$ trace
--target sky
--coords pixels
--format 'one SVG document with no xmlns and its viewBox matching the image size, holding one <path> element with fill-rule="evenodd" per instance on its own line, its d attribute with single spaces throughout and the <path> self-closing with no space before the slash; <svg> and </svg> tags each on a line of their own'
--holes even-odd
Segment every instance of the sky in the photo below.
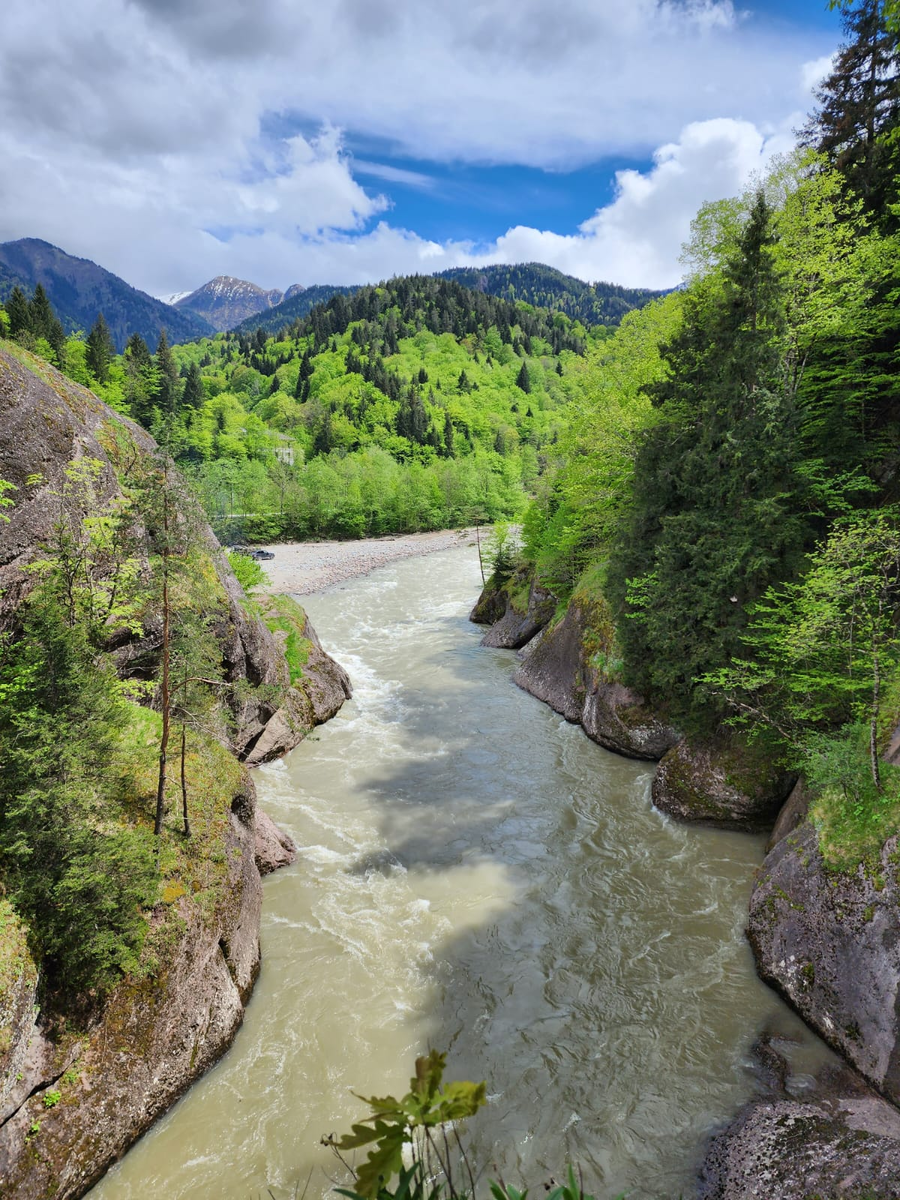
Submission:
<svg viewBox="0 0 900 1200">
<path fill-rule="evenodd" d="M 682 279 L 679 251 L 700 204 L 739 193 L 776 156 L 790 151 L 841 37 L 839 17 L 818 0 L 411 0 L 4 0 L 0 63 L 0 241 L 36 236 L 96 262 L 155 296 L 187 291 L 222 273 L 270 287 L 364 282 L 461 265 L 541 261 L 585 280 L 664 288 Z"/>
</svg>

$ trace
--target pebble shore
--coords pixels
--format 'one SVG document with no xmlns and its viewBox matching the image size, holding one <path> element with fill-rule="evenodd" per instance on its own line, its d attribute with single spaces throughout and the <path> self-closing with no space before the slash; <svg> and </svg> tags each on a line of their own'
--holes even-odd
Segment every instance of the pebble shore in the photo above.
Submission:
<svg viewBox="0 0 900 1200">
<path fill-rule="evenodd" d="M 309 595 L 352 578 L 366 575 L 371 571 L 394 561 L 473 544 L 476 540 L 476 529 L 471 528 L 460 530 L 447 530 L 353 541 L 294 542 L 273 544 L 264 548 L 273 552 L 275 558 L 261 563 L 270 581 L 258 591 L 275 594 Z M 482 543 L 490 528 L 480 530 Z"/>
</svg>

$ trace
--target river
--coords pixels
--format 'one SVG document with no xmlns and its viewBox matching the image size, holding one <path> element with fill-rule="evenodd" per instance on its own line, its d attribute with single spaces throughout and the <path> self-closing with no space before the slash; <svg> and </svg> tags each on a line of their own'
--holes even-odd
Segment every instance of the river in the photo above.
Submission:
<svg viewBox="0 0 900 1200">
<path fill-rule="evenodd" d="M 432 1046 L 449 1051 L 448 1077 L 487 1079 L 490 1101 L 470 1127 L 473 1158 L 511 1182 L 538 1184 L 576 1161 L 599 1199 L 629 1188 L 630 1198 L 690 1196 L 705 1136 L 752 1093 L 747 1054 L 757 1032 L 773 1028 L 794 1038 L 798 1086 L 821 1052 L 800 1023 L 757 977 L 742 933 L 753 872 L 764 851 L 761 837 L 679 826 L 650 806 L 651 767 L 609 754 L 509 681 L 515 655 L 478 646 L 482 631 L 466 620 L 481 583 L 475 551 L 465 548 L 403 561 L 303 600 L 325 645 L 351 673 L 356 694 L 339 715 L 285 758 L 256 772 L 260 802 L 301 847 L 297 864 L 265 880 L 262 927 L 263 969 L 242 1029 L 230 1051 L 91 1193 L 91 1200 L 216 1198 L 325 1196 L 335 1164 L 319 1137 L 348 1128 L 366 1110 L 351 1094 L 405 1090 L 415 1055 Z"/>
</svg>

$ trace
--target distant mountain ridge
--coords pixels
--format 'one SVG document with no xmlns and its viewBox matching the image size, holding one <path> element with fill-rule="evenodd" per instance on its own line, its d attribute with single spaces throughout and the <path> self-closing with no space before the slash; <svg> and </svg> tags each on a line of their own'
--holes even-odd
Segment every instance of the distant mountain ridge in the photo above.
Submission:
<svg viewBox="0 0 900 1200">
<path fill-rule="evenodd" d="M 305 289 L 300 284 L 293 284 L 286 294 L 277 289 L 265 290 L 254 283 L 228 276 L 218 276 L 190 293 L 177 295 L 169 300 L 177 309 L 193 313 L 205 320 L 218 332 L 229 330 L 241 322 L 282 302 L 286 297 L 303 293 Z"/>
<path fill-rule="evenodd" d="M 438 273 L 439 277 L 456 281 L 466 287 L 510 301 L 524 301 L 534 306 L 561 312 L 588 325 L 618 325 L 624 315 L 666 294 L 664 290 L 629 288 L 604 282 L 591 284 L 541 263 L 499 264 L 479 268 L 471 267 L 452 268 Z"/>
<path fill-rule="evenodd" d="M 170 342 L 181 342 L 212 334 L 214 330 L 208 321 L 192 312 L 175 308 L 135 288 L 90 260 L 75 257 L 40 239 L 26 238 L 0 244 L 0 300 L 5 300 L 17 284 L 29 297 L 38 281 L 43 285 L 54 309 L 68 334 L 79 329 L 88 332 L 102 310 L 118 351 L 123 351 L 127 338 L 136 331 L 154 349 L 164 328 Z"/>
</svg>

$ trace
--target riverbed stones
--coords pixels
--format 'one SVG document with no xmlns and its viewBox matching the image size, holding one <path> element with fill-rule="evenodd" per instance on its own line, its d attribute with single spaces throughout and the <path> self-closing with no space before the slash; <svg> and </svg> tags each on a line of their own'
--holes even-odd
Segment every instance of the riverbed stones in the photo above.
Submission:
<svg viewBox="0 0 900 1200">
<path fill-rule="evenodd" d="M 898 837 L 887 840 L 876 862 L 849 872 L 829 871 L 822 859 L 815 829 L 808 821 L 780 841 L 764 859 L 751 899 L 748 933 L 760 976 L 783 994 L 809 1024 L 891 1102 L 900 1105 L 900 883 L 898 879 Z"/>
<path fill-rule="evenodd" d="M 666 752 L 661 760 L 652 785 L 652 800 L 657 808 L 682 821 L 741 830 L 759 830 L 771 827 L 796 781 L 796 775 L 774 764 L 763 750 L 748 744 L 736 735 L 728 733 L 705 739 L 685 738 Z"/>
</svg>

